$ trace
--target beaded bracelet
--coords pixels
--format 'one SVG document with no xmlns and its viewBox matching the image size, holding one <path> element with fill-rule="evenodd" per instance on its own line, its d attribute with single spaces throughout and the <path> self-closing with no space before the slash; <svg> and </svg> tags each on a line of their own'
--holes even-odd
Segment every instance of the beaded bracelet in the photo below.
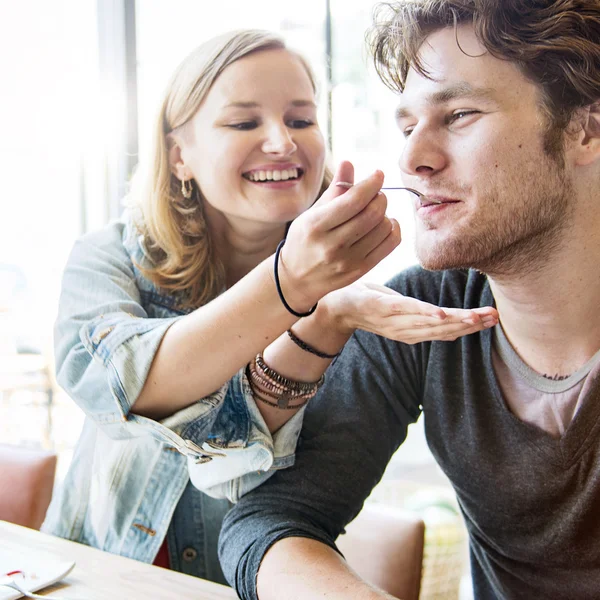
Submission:
<svg viewBox="0 0 600 600">
<path fill-rule="evenodd" d="M 285 394 L 293 398 L 302 397 L 309 393 L 316 391 L 315 386 L 311 389 L 305 391 L 301 390 L 291 390 L 273 383 L 271 380 L 264 378 L 257 372 L 254 361 L 248 365 L 248 369 L 251 381 L 264 391 L 276 394 Z"/>
<path fill-rule="evenodd" d="M 308 312 L 302 313 L 298 312 L 291 308 L 285 299 L 280 283 L 279 274 L 279 269 L 278 267 L 281 250 L 285 242 L 285 237 L 279 244 L 276 250 L 274 262 L 274 278 L 278 294 L 281 301 L 285 308 L 293 315 L 300 318 L 312 315 L 317 307 L 316 303 Z"/>
<path fill-rule="evenodd" d="M 321 387 L 325 379 L 323 374 L 317 382 L 300 382 L 286 378 L 266 365 L 261 352 L 255 358 L 256 365 L 265 375 L 279 384 L 291 389 L 309 390 L 315 385 L 317 389 Z"/>
<path fill-rule="evenodd" d="M 297 401 L 298 400 L 308 400 L 312 398 L 316 395 L 317 391 L 315 389 L 314 391 L 293 397 L 285 393 L 282 394 L 278 392 L 272 393 L 264 389 L 253 381 L 251 381 L 251 386 L 254 392 L 273 399 L 277 401 L 278 408 L 287 408 L 291 400 Z"/>
<path fill-rule="evenodd" d="M 320 351 L 310 345 L 299 338 L 293 333 L 291 329 L 288 329 L 287 332 L 288 335 L 293 342 L 302 349 L 312 354 L 324 359 L 333 359 L 337 357 L 339 353 L 332 354 L 328 354 Z"/>
<path fill-rule="evenodd" d="M 282 392 L 290 392 L 303 393 L 311 390 L 313 386 L 300 385 L 300 382 L 290 381 L 292 380 L 286 381 L 277 380 L 269 376 L 269 374 L 265 372 L 265 363 L 255 358 L 251 364 L 252 370 L 256 372 L 259 378 Z"/>
<path fill-rule="evenodd" d="M 283 387 L 275 383 L 271 379 L 267 379 L 263 373 L 259 373 L 256 368 L 256 359 L 247 366 L 250 374 L 250 385 L 256 393 L 262 392 L 267 396 L 277 400 L 278 408 L 287 408 L 291 400 L 298 400 L 309 399 L 316 395 L 318 388 L 317 384 L 309 384 L 302 389 L 292 389 L 288 387 Z"/>
<path fill-rule="evenodd" d="M 286 404 L 285 406 L 281 406 L 279 401 L 276 403 L 263 398 L 258 393 L 254 395 L 254 398 L 266 404 L 276 408 L 283 409 L 292 410 L 301 408 L 309 402 L 311 398 L 308 398 L 299 404 L 290 406 Z"/>
<path fill-rule="evenodd" d="M 246 371 L 253 394 L 255 398 L 267 404 L 280 409 L 287 409 L 289 410 L 299 408 L 305 405 L 310 399 L 316 395 L 316 388 L 309 392 L 306 392 L 293 397 L 288 393 L 278 391 L 276 394 L 272 394 L 263 389 L 252 376 L 252 371 L 251 364 L 249 364 Z M 292 405 L 290 407 L 289 403 L 291 399 L 298 400 L 303 400 L 301 403 Z M 278 401 L 276 402 L 272 402 L 261 396 L 261 394 Z"/>
</svg>

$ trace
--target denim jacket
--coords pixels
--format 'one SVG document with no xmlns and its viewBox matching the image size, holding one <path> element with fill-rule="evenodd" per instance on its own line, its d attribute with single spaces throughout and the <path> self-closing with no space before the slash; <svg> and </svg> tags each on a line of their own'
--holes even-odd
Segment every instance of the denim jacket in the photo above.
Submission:
<svg viewBox="0 0 600 600">
<path fill-rule="evenodd" d="M 63 488 L 55 495 L 42 530 L 142 561 L 152 562 L 164 538 L 177 505 L 190 479 L 197 488 L 216 498 L 226 498 L 233 502 L 271 476 L 275 470 L 292 465 L 303 416 L 302 409 L 272 437 L 254 402 L 243 368 L 217 391 L 159 422 L 129 412 L 142 388 L 161 339 L 169 327 L 188 311 L 179 309 L 175 296 L 163 294 L 141 273 L 137 265 L 150 264 L 130 210 L 100 231 L 84 235 L 74 246 L 64 272 L 59 312 L 55 328 L 55 347 L 58 382 L 87 415 Z"/>
</svg>

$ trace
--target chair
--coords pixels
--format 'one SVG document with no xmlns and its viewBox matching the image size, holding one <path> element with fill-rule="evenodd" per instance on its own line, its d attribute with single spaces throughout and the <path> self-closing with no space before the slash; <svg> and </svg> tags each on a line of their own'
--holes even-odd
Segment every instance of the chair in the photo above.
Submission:
<svg viewBox="0 0 600 600">
<path fill-rule="evenodd" d="M 392 507 L 375 504 L 366 504 L 355 520 L 346 527 L 346 532 L 337 539 L 336 544 L 350 565 L 363 579 L 395 597 L 405 600 L 418 600 L 419 596 L 424 544 L 425 525 L 422 519 L 413 513 Z"/>
<path fill-rule="evenodd" d="M 35 529 L 39 529 L 45 517 L 52 495 L 55 476 L 57 458 L 55 453 L 38 449 L 0 444 L 0 519 L 5 521 Z"/>
</svg>

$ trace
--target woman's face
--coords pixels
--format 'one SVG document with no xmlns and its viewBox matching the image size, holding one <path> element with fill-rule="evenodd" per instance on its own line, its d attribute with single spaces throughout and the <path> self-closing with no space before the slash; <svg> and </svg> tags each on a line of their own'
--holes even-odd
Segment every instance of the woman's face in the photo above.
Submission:
<svg viewBox="0 0 600 600">
<path fill-rule="evenodd" d="M 259 223 L 280 225 L 293 219 L 310 207 L 317 197 L 324 173 L 325 147 L 323 136 L 317 124 L 315 97 L 309 76 L 298 58 L 286 50 L 277 49 L 253 53 L 228 66 L 214 83 L 198 111 L 178 138 L 181 162 L 193 176 L 206 200 L 209 223 L 216 215 L 225 217 L 227 222 L 238 227 L 253 227 Z"/>
</svg>

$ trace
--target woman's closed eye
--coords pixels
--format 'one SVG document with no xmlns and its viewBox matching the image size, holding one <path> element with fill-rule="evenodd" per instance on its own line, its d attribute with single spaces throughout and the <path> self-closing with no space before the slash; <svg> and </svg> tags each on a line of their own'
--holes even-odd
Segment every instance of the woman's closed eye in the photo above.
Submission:
<svg viewBox="0 0 600 600">
<path fill-rule="evenodd" d="M 310 127 L 315 124 L 313 120 L 309 119 L 294 119 L 287 122 L 288 127 L 295 129 L 302 129 Z"/>
<path fill-rule="evenodd" d="M 244 122 L 233 123 L 226 126 L 229 128 L 242 131 L 247 131 L 255 129 L 258 125 L 257 121 L 242 121 Z"/>
<path fill-rule="evenodd" d="M 246 121 L 228 124 L 227 127 L 237 130 L 242 131 L 249 131 L 255 129 L 259 126 L 258 122 L 254 120 L 249 120 L 251 121 Z M 287 121 L 286 124 L 289 128 L 296 129 L 304 129 L 312 126 L 316 123 L 310 119 L 293 119 Z"/>
</svg>

